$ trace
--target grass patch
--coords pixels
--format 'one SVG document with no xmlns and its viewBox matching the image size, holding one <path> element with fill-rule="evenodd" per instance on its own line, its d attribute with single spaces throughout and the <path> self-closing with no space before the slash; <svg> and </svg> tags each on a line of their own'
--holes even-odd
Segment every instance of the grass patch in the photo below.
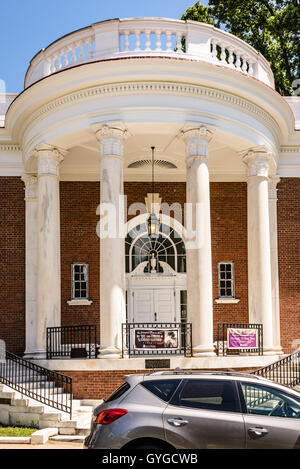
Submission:
<svg viewBox="0 0 300 469">
<path fill-rule="evenodd" d="M 18 427 L 6 427 L 0 426 L 0 437 L 29 437 L 37 430 L 36 428 Z"/>
</svg>

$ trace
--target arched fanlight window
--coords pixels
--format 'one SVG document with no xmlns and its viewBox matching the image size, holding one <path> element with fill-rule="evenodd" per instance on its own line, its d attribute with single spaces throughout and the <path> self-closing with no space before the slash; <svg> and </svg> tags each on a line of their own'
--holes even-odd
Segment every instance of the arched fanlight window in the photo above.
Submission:
<svg viewBox="0 0 300 469">
<path fill-rule="evenodd" d="M 126 272 L 132 272 L 141 262 L 147 262 L 145 273 L 149 273 L 151 269 L 151 259 L 155 258 L 157 262 L 157 272 L 163 271 L 159 263 L 163 262 L 168 264 L 177 272 L 186 272 L 186 254 L 184 242 L 178 233 L 170 226 L 160 223 L 158 237 L 154 239 L 149 236 L 146 222 L 142 224 L 138 225 L 128 233 L 125 242 Z"/>
</svg>

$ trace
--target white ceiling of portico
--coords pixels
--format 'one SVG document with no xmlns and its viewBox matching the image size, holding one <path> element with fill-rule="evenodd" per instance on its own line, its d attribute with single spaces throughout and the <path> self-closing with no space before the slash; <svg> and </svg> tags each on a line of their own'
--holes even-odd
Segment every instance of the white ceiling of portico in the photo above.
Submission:
<svg viewBox="0 0 300 469">
<path fill-rule="evenodd" d="M 167 169 L 159 167 L 155 168 L 155 180 L 168 181 L 185 180 L 185 144 L 180 135 L 180 127 L 166 124 L 154 126 L 152 122 L 148 130 L 145 126 L 136 124 L 128 127 L 128 136 L 124 144 L 124 179 L 130 181 L 144 181 L 151 180 L 151 166 L 146 166 L 141 168 L 130 169 L 127 165 L 140 160 L 151 160 L 151 146 L 155 146 L 155 159 L 168 161 L 176 165 L 177 169 Z M 61 168 L 61 180 L 99 180 L 100 171 L 99 144 L 91 132 L 86 131 L 74 134 L 68 142 L 61 139 L 53 143 L 68 150 Z M 240 152 L 250 147 L 250 143 L 243 138 L 227 134 L 216 129 L 209 145 L 209 165 L 211 180 L 230 181 L 245 180 L 245 167 L 241 159 Z"/>
</svg>

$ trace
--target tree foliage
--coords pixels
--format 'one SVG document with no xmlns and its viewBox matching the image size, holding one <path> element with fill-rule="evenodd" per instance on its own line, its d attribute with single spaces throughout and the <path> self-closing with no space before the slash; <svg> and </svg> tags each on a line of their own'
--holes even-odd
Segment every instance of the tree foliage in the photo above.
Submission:
<svg viewBox="0 0 300 469">
<path fill-rule="evenodd" d="M 208 23 L 225 30 L 240 38 L 258 50 L 270 63 L 274 75 L 276 90 L 283 95 L 291 95 L 297 86 L 296 81 L 299 77 L 299 62 L 300 42 L 299 38 L 300 8 L 299 0 L 263 0 L 259 1 L 253 0 L 209 0 L 207 7 L 198 1 L 185 12 L 180 19 L 197 21 Z"/>
</svg>

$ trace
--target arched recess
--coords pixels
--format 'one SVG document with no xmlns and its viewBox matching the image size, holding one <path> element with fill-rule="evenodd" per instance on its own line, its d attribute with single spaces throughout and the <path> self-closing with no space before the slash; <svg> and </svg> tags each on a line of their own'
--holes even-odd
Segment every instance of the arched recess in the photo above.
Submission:
<svg viewBox="0 0 300 469">
<path fill-rule="evenodd" d="M 186 321 L 186 258 L 184 232 L 184 228 L 181 223 L 167 215 L 160 214 L 159 238 L 153 240 L 149 239 L 147 231 L 147 220 L 150 215 L 146 213 L 133 218 L 127 223 L 126 230 L 127 235 L 125 240 L 126 274 L 127 304 L 127 316 L 129 322 L 151 323 L 156 322 L 181 322 Z"/>
</svg>

